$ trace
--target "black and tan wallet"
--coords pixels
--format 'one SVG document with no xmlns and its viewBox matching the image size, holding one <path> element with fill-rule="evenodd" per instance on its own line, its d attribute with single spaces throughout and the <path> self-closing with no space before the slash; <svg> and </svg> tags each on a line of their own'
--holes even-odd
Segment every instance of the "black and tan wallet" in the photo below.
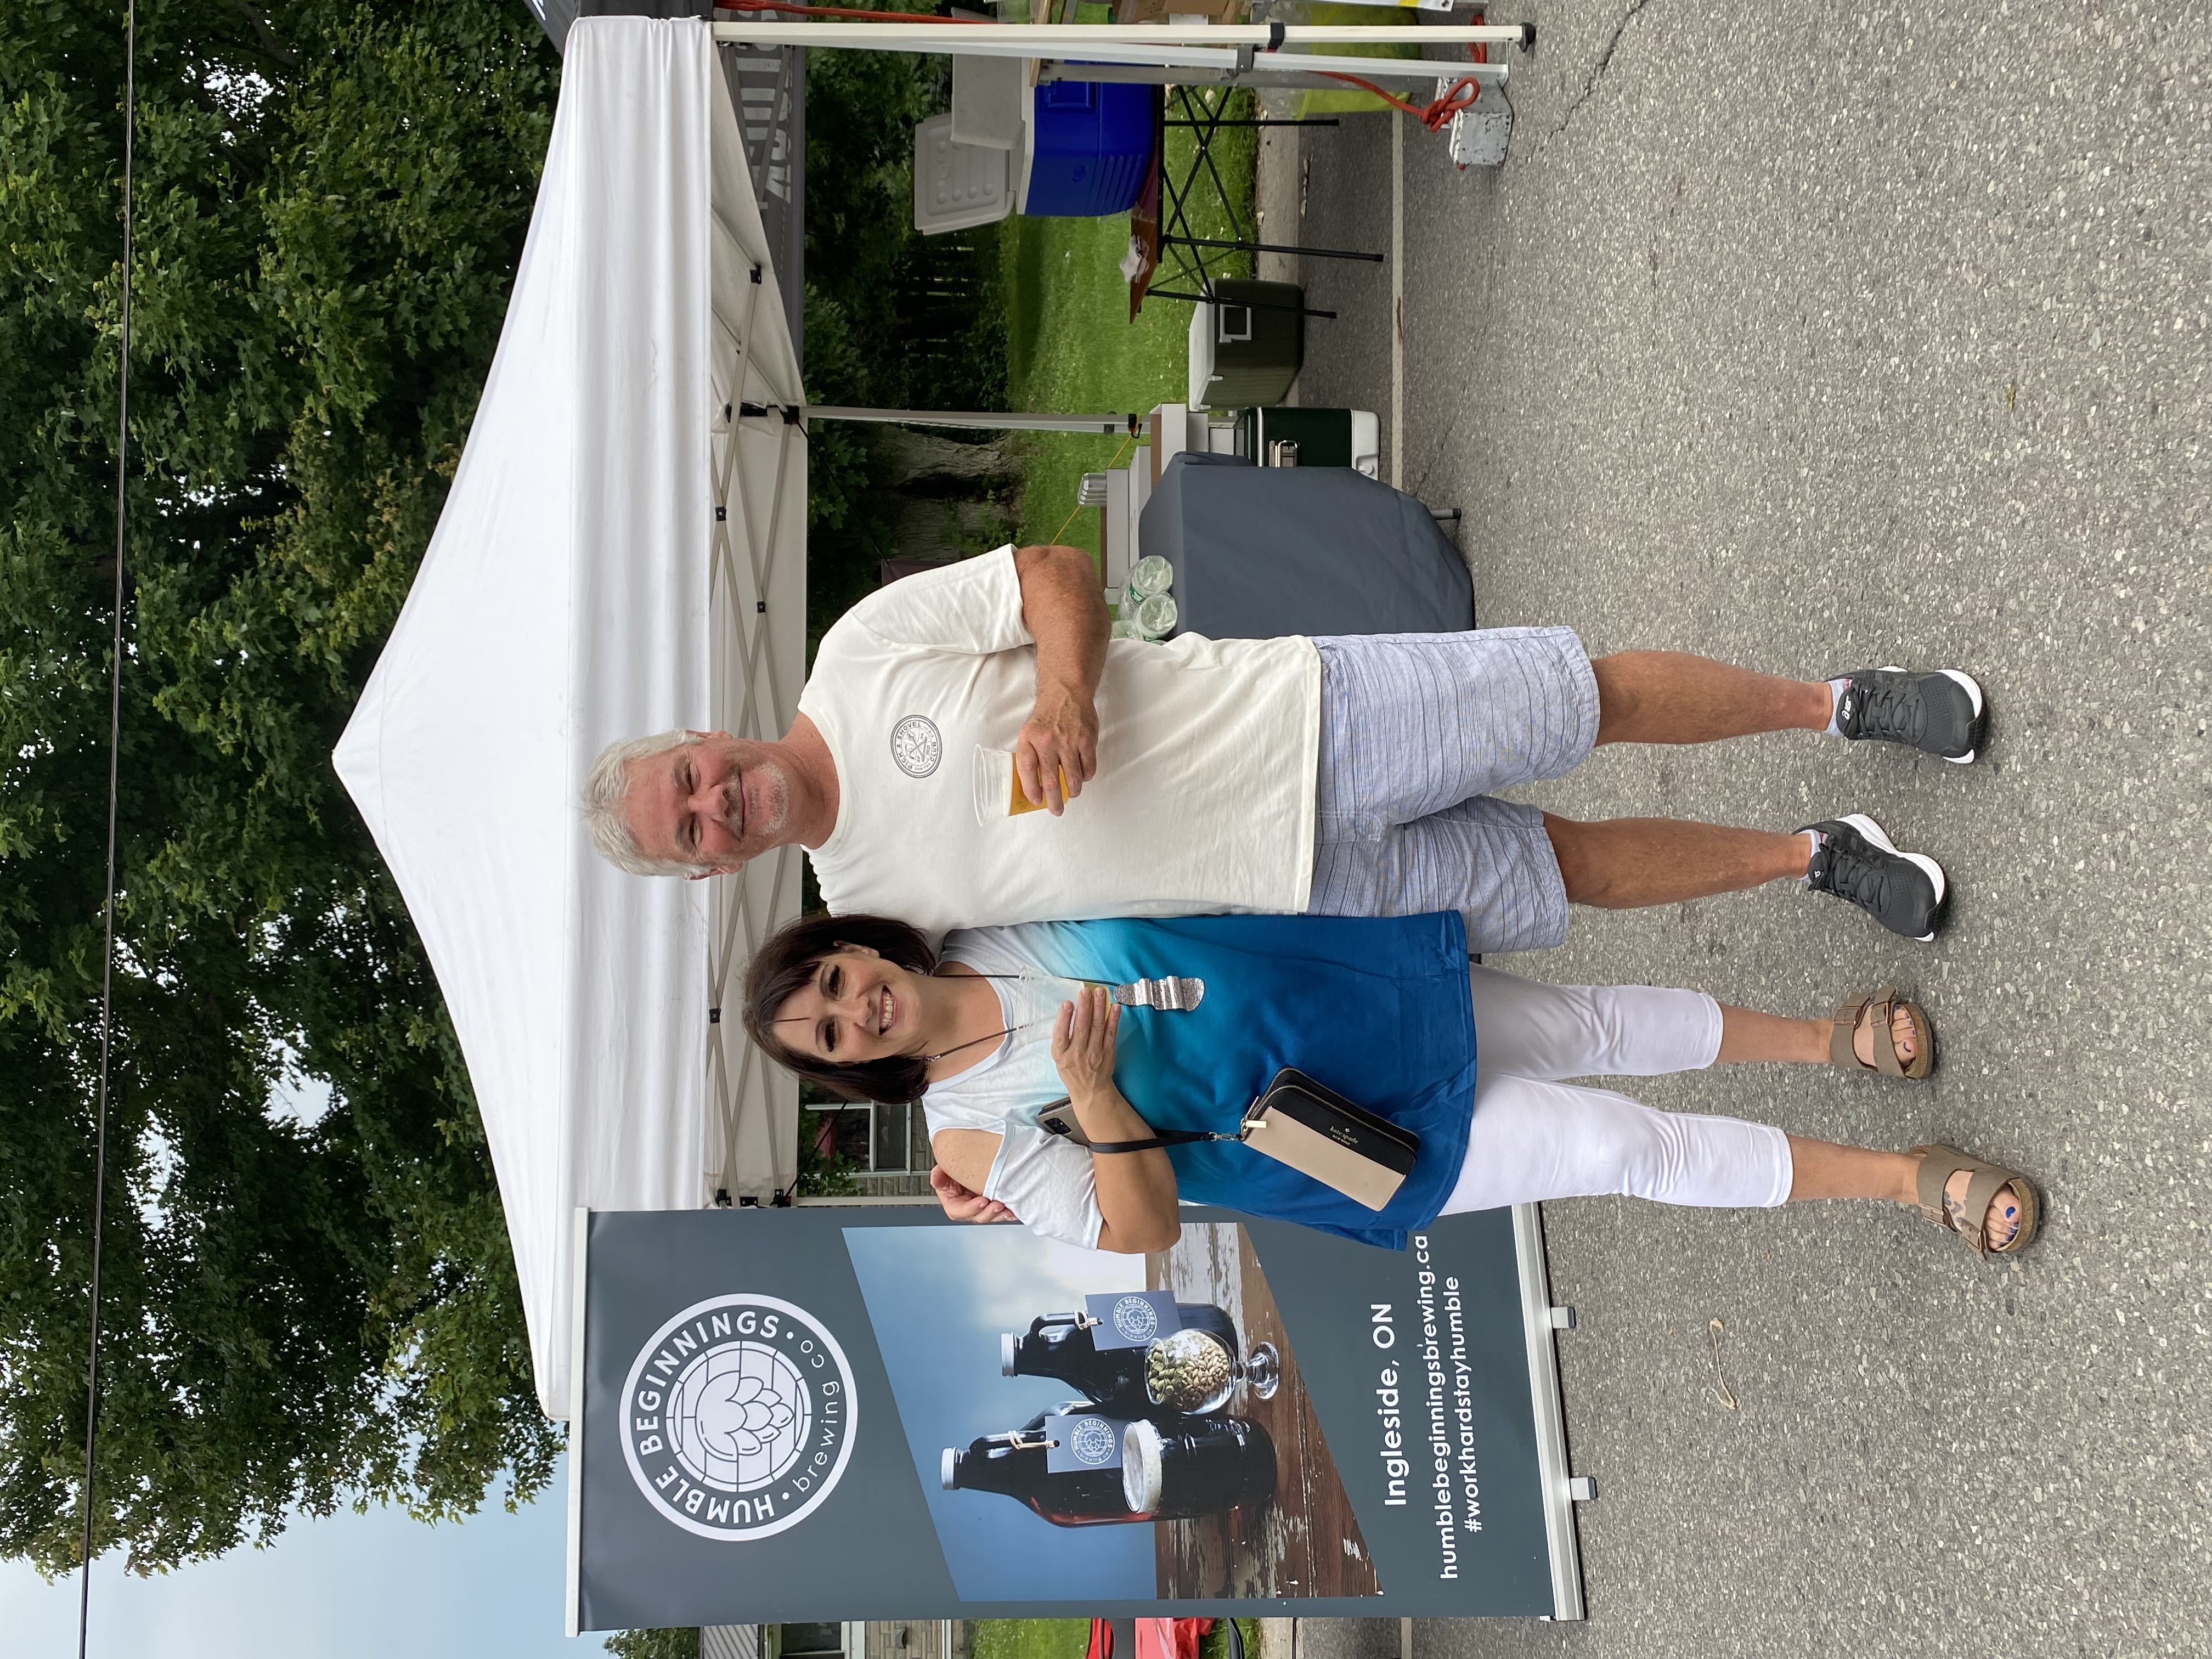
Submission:
<svg viewBox="0 0 2212 1659">
<path fill-rule="evenodd" d="M 1143 1140 L 1099 1143 L 1086 1141 L 1069 1113 L 1048 1107 L 1037 1121 L 1047 1133 L 1066 1137 L 1097 1153 L 1132 1152 L 1198 1141 L 1235 1140 L 1346 1195 L 1373 1212 L 1386 1208 L 1415 1165 L 1419 1146 L 1419 1136 L 1358 1106 L 1293 1067 L 1283 1067 L 1247 1110 L 1237 1134 L 1169 1130 Z"/>
<path fill-rule="evenodd" d="M 1294 1068 L 1282 1068 L 1244 1115 L 1238 1138 L 1247 1146 L 1347 1195 L 1373 1212 L 1385 1209 L 1415 1165 L 1419 1137 L 1364 1109 Z"/>
</svg>

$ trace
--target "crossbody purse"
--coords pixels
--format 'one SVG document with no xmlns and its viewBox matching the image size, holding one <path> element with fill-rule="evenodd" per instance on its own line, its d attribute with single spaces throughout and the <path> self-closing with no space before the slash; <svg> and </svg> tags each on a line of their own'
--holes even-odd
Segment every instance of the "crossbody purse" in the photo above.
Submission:
<svg viewBox="0 0 2212 1659">
<path fill-rule="evenodd" d="M 1041 1127 L 1098 1154 L 1129 1153 L 1195 1142 L 1234 1140 L 1353 1200 L 1372 1212 L 1386 1209 L 1414 1166 L 1419 1147 L 1419 1136 L 1362 1108 L 1293 1067 L 1283 1067 L 1247 1109 L 1236 1133 L 1167 1130 L 1141 1140 L 1091 1142 L 1084 1135 L 1066 1098 L 1046 1109 L 1038 1120 Z"/>
</svg>

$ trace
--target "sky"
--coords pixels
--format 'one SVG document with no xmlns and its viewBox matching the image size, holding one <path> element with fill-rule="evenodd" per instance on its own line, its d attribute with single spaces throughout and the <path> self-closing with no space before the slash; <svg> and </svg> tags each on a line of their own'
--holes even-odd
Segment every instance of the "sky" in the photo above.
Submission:
<svg viewBox="0 0 2212 1659">
<path fill-rule="evenodd" d="M 562 1637 L 566 1532 L 566 1459 L 538 1501 L 510 1516 L 493 1494 L 483 1512 L 458 1525 L 423 1526 L 396 1509 L 295 1522 L 268 1550 L 246 1549 L 150 1579 L 126 1574 L 119 1551 L 94 1565 L 88 1659 L 258 1659 L 263 1655 L 305 1659 L 600 1659 L 603 1638 Z M 81 1581 L 48 1584 L 27 1564 L 0 1560 L 0 1650 L 7 1659 L 75 1659 Z M 270 1100 L 270 1115 L 311 1126 L 330 1109 L 331 1085 L 299 1070 L 289 1048 L 283 1073 Z"/>
<path fill-rule="evenodd" d="M 391 1509 L 293 1523 L 268 1550 L 245 1549 L 161 1577 L 138 1579 L 123 1571 L 119 1552 L 96 1563 L 92 1584 L 90 1659 L 602 1659 L 601 1637 L 563 1638 L 567 1473 L 564 1459 L 539 1500 L 509 1516 L 493 1496 L 483 1512 L 459 1525 L 424 1526 Z M 79 1580 L 48 1585 L 26 1564 L 0 1561 L 0 1649 L 9 1659 L 72 1659 L 76 1650 Z"/>
<path fill-rule="evenodd" d="M 963 1600 L 1018 1600 L 1092 1595 L 1150 1600 L 1157 1588 L 1153 1529 L 1149 1524 L 1057 1528 L 1006 1496 L 977 1491 L 942 1492 L 939 1464 L 942 1449 L 1013 1429 L 1072 1397 L 1070 1384 L 1050 1377 L 1002 1377 L 999 1334 L 1025 1329 L 1037 1315 L 1082 1308 L 1084 1293 L 1145 1288 L 1143 1258 L 1084 1250 L 1008 1227 L 848 1228 L 845 1238 L 950 1571 Z"/>
</svg>

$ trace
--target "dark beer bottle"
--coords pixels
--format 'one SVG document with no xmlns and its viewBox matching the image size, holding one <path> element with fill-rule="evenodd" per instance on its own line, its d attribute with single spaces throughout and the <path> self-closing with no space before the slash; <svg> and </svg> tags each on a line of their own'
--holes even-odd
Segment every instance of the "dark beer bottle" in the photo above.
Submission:
<svg viewBox="0 0 2212 1659">
<path fill-rule="evenodd" d="M 1183 1416 L 1132 1422 L 1124 1432 L 1122 1478 L 1124 1505 L 1164 1520 L 1188 1518 L 1261 1504 L 1273 1496 L 1276 1486 L 1276 1454 L 1270 1437 L 1260 1423 L 1224 1416 Z"/>
<path fill-rule="evenodd" d="M 1125 1500 L 1122 1472 L 1115 1468 L 1049 1472 L 1043 1426 L 1046 1414 L 1041 1413 L 1018 1431 L 978 1437 L 964 1450 L 946 1447 L 942 1453 L 940 1476 L 942 1489 L 990 1491 L 1009 1496 L 1055 1526 L 1072 1527 L 1150 1522 L 1152 1514 L 1130 1511 Z M 1071 1402 L 1059 1409 L 1073 1413 L 1096 1409 L 1086 1402 Z"/>
<path fill-rule="evenodd" d="M 1004 1333 L 1000 1337 L 1002 1376 L 1046 1376 L 1065 1382 L 1104 1407 L 1120 1406 L 1133 1411 L 1150 1408 L 1146 1386 L 1146 1347 L 1097 1350 L 1091 1333 L 1095 1324 L 1084 1315 L 1072 1312 L 1048 1314 L 1033 1320 L 1028 1334 Z M 1237 1328 L 1225 1311 L 1212 1304 L 1176 1303 L 1182 1328 L 1204 1330 L 1221 1342 L 1233 1362 L 1240 1354 Z"/>
</svg>

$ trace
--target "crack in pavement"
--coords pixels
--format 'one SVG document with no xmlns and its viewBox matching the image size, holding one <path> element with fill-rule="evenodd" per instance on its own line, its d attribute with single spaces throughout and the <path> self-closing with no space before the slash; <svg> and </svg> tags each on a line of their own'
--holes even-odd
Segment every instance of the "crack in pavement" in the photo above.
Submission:
<svg viewBox="0 0 2212 1659">
<path fill-rule="evenodd" d="M 1553 136 L 1563 134 L 1574 116 L 1595 93 L 1599 83 L 1607 72 L 1611 62 L 1629 24 L 1651 3 L 1651 0 L 1633 0 L 1613 33 L 1591 73 L 1586 79 L 1582 91 L 1563 115 L 1561 120 L 1553 131 Z"/>
<path fill-rule="evenodd" d="M 1553 139 L 1563 135 L 1580 108 L 1595 94 L 1630 23 L 1650 4 L 1653 0 L 1632 0 L 1609 38 L 1581 90 L 1564 112 L 1559 121 L 1542 136 L 1528 157 L 1532 161 L 1540 155 Z"/>
</svg>

